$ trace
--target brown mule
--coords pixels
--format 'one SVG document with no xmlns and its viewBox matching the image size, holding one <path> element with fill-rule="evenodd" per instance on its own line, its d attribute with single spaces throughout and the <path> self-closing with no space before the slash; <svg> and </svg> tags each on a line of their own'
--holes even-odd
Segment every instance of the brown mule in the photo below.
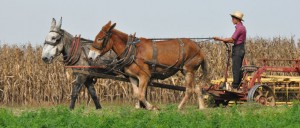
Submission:
<svg viewBox="0 0 300 128">
<path fill-rule="evenodd" d="M 103 55 L 111 49 L 119 56 L 119 59 L 124 59 L 122 57 L 125 52 L 129 54 L 128 49 L 134 49 L 134 51 L 131 58 L 133 58 L 131 63 L 127 63 L 124 67 L 124 71 L 129 77 L 131 83 L 132 83 L 134 92 L 134 96 L 145 105 L 147 110 L 154 110 L 159 108 L 152 105 L 145 99 L 145 95 L 147 86 L 151 80 L 155 78 L 162 79 L 169 77 L 173 75 L 180 70 L 185 77 L 185 84 L 186 90 L 185 95 L 178 107 L 180 110 L 184 105 L 185 103 L 194 92 L 196 92 L 198 97 L 199 103 L 199 109 L 205 108 L 203 99 L 201 86 L 195 86 L 194 81 L 195 77 L 195 73 L 201 64 L 203 72 L 203 78 L 205 78 L 206 72 L 206 65 L 204 55 L 199 46 L 193 41 L 189 39 L 175 39 L 163 41 L 159 41 L 155 42 L 144 38 L 140 38 L 140 43 L 128 43 L 129 36 L 126 34 L 115 29 L 114 28 L 116 24 L 111 25 L 111 22 L 108 22 L 102 29 L 95 38 L 94 42 L 92 46 L 88 55 L 89 59 L 95 59 L 99 56 Z"/>
</svg>

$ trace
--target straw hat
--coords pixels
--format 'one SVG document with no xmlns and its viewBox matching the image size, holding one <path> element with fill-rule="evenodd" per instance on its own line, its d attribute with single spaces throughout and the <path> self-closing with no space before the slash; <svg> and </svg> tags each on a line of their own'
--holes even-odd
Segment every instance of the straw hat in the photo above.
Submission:
<svg viewBox="0 0 300 128">
<path fill-rule="evenodd" d="M 243 18 L 244 14 L 243 13 L 239 11 L 235 11 L 234 13 L 230 14 L 231 16 L 239 19 L 242 21 L 244 21 Z"/>
</svg>

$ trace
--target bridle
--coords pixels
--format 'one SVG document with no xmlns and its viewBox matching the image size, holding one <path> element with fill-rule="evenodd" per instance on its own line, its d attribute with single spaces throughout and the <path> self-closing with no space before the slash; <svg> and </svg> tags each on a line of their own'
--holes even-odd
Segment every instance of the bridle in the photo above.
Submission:
<svg viewBox="0 0 300 128">
<path fill-rule="evenodd" d="M 80 49 L 81 46 L 80 41 L 81 43 L 80 39 L 81 39 L 79 34 L 79 36 L 75 35 L 75 37 L 73 39 L 71 47 L 70 46 L 69 57 L 68 55 L 64 61 L 63 59 L 64 64 L 67 65 L 74 65 L 80 58 L 80 54 L 81 50 Z M 60 35 L 59 39 L 54 43 L 47 41 L 46 40 L 44 44 L 49 44 L 47 45 L 56 46 L 59 42 L 60 44 L 62 37 L 63 39 L 64 33 L 64 31 L 63 30 L 59 31 L 52 30 L 49 32 L 54 32 Z M 57 55 L 55 56 L 57 56 L 61 53 L 57 53 Z"/>
<path fill-rule="evenodd" d="M 112 35 L 112 31 L 111 30 L 107 32 L 103 31 L 100 32 L 102 32 L 106 35 L 102 38 L 101 39 L 97 39 L 97 42 L 99 40 L 103 40 L 102 43 L 102 44 L 103 45 L 99 46 L 93 43 L 92 45 L 95 49 L 99 50 L 103 50 L 106 46 L 108 42 Z"/>
<path fill-rule="evenodd" d="M 52 46 L 56 46 L 61 40 L 64 35 L 64 33 L 65 32 L 52 30 L 48 33 L 53 32 L 54 32 L 60 35 L 59 39 L 58 40 L 57 39 L 55 43 L 49 42 L 50 41 L 45 41 L 44 44 L 47 44 Z"/>
</svg>

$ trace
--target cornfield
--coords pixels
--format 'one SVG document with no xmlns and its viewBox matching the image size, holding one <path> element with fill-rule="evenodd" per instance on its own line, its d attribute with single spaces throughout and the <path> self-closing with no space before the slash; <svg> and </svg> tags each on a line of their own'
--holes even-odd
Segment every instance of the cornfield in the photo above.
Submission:
<svg viewBox="0 0 300 128">
<path fill-rule="evenodd" d="M 65 69 L 60 57 L 52 64 L 45 64 L 41 58 L 42 46 L 33 46 L 29 44 L 24 46 L 1 44 L 0 49 L 0 104 L 12 105 L 55 104 L 68 103 L 70 100 L 70 96 L 73 84 L 75 79 L 70 69 Z M 293 38 L 286 38 L 278 37 L 271 39 L 257 38 L 248 39 L 246 43 L 246 57 L 251 64 L 260 65 L 259 58 L 280 59 L 297 59 L 300 52 L 297 44 L 300 43 L 299 39 L 297 43 Z M 95 88 L 101 101 L 110 102 L 134 102 L 132 89 L 129 83 L 103 79 L 98 79 Z M 223 77 L 226 60 L 226 52 L 224 44 L 217 42 L 201 42 L 199 44 L 204 51 L 208 63 L 209 75 L 209 79 L 215 79 Z M 183 93 L 178 91 L 163 89 L 148 87 L 147 97 L 150 101 L 164 103 L 166 102 L 177 103 L 181 100 Z M 177 74 L 167 79 L 160 82 L 182 86 L 183 84 L 183 76 L 178 72 Z M 78 102 L 82 103 L 86 102 L 89 103 L 90 99 L 87 90 L 83 87 L 78 98 Z M 291 65 L 286 62 L 280 62 L 278 63 L 273 63 L 273 65 Z M 200 68 L 196 75 L 201 76 Z M 197 84 L 202 82 L 198 79 L 196 79 Z"/>
</svg>

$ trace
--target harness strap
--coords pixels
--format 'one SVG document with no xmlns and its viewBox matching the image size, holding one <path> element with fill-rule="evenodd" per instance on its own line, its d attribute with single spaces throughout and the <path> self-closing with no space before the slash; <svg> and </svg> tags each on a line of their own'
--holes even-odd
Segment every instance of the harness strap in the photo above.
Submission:
<svg viewBox="0 0 300 128">
<path fill-rule="evenodd" d="M 184 65 L 185 55 L 184 42 L 180 39 L 178 39 L 179 47 L 180 45 L 179 50 L 179 52 L 181 51 L 181 55 L 180 53 L 178 54 L 178 58 L 175 63 L 175 64 L 172 65 L 167 67 L 165 70 L 169 70 L 173 68 L 176 69 L 182 69 L 183 65 Z M 156 43 L 153 39 L 152 42 L 153 51 L 151 64 L 152 68 L 152 71 L 153 73 L 156 72 L 156 66 L 159 65 L 161 64 L 158 64 L 157 59 L 158 54 L 157 51 L 157 44 L 156 46 L 157 41 Z M 179 63 L 180 57 L 183 59 L 181 59 L 181 63 L 179 67 L 179 68 L 174 67 Z M 181 49 L 180 48 L 181 46 Z"/>
<path fill-rule="evenodd" d="M 66 59 L 65 61 L 64 59 L 64 63 L 66 63 L 70 60 L 71 56 L 73 53 L 73 49 L 75 45 L 75 42 L 76 34 L 72 42 L 72 47 L 71 45 L 69 55 Z"/>
<path fill-rule="evenodd" d="M 49 32 L 54 32 L 60 35 L 61 36 L 65 35 L 64 34 L 64 32 L 52 30 Z"/>
<path fill-rule="evenodd" d="M 152 45 L 153 49 L 152 60 L 153 64 L 151 65 L 152 67 L 152 72 L 156 72 L 157 57 L 158 52 L 157 54 L 157 46 L 155 41 L 153 39 L 152 41 Z"/>
<path fill-rule="evenodd" d="M 131 43 L 135 40 L 135 37 L 133 36 L 129 36 L 126 46 L 125 50 L 123 52 L 119 57 L 120 59 L 116 61 L 111 63 L 111 64 L 107 66 L 111 68 L 108 71 L 108 72 L 113 71 L 118 72 L 125 75 L 122 71 L 119 70 L 121 70 L 126 66 L 132 64 L 134 62 L 136 53 L 136 48 L 135 43 Z"/>
<path fill-rule="evenodd" d="M 74 58 L 71 63 L 71 65 L 74 65 L 80 58 L 81 49 L 78 47 L 81 47 L 80 34 L 77 38 L 77 45 L 76 50 L 74 54 L 75 54 Z"/>
<path fill-rule="evenodd" d="M 184 43 L 181 39 L 178 39 L 180 43 L 180 45 L 182 49 L 181 48 L 182 59 L 181 63 L 180 68 L 182 68 L 184 64 L 185 56 Z"/>
<path fill-rule="evenodd" d="M 77 38 L 77 36 L 74 37 L 72 44 L 72 48 L 71 46 L 69 55 L 65 61 L 64 59 L 64 63 L 67 65 L 73 65 L 80 59 L 80 55 L 81 51 L 80 53 L 81 50 L 79 50 L 79 47 L 81 47 L 80 40 L 80 34 Z"/>
</svg>

